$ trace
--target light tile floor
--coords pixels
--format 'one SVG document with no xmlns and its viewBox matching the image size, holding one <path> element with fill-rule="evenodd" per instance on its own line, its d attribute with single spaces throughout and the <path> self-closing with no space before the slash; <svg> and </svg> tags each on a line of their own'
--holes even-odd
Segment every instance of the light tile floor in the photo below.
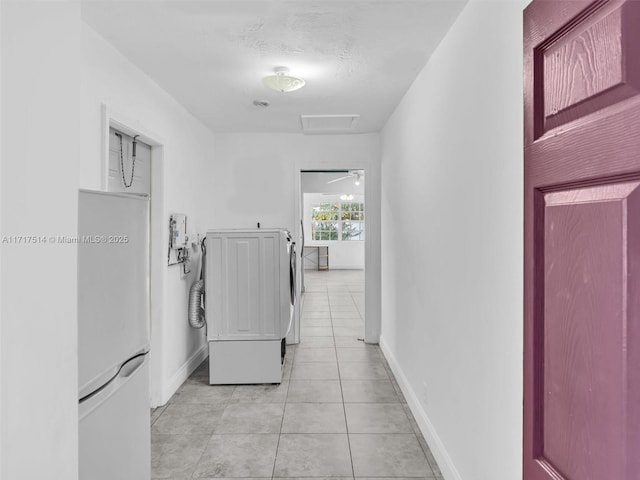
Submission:
<svg viewBox="0 0 640 480">
<path fill-rule="evenodd" d="M 279 385 L 212 386 L 208 384 L 208 365 L 206 360 L 183 385 L 165 406 L 152 410 L 152 479 L 291 478 L 307 477 L 342 479 L 442 479 L 439 469 L 378 346 L 367 345 L 361 340 L 364 332 L 364 271 L 306 271 L 301 323 L 301 344 L 288 348 L 283 382 Z"/>
</svg>

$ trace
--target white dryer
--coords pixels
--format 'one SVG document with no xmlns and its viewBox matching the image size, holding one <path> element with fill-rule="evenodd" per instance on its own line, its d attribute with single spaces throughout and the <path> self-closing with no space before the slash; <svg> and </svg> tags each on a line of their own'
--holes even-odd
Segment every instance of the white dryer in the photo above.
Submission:
<svg viewBox="0 0 640 480">
<path fill-rule="evenodd" d="M 295 280 L 295 246 L 288 231 L 283 229 L 248 229 L 244 230 L 210 230 L 206 237 L 206 265 L 205 274 L 207 337 L 209 348 L 210 384 L 280 383 L 286 350 L 285 339 L 292 325 L 296 297 Z"/>
</svg>

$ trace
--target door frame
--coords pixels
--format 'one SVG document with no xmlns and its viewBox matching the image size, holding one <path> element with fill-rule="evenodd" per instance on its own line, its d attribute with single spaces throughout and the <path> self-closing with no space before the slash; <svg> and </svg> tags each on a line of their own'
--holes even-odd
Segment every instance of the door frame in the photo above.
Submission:
<svg viewBox="0 0 640 480">
<path fill-rule="evenodd" d="M 164 389 L 162 373 L 164 369 L 164 302 L 162 293 L 166 272 L 165 261 L 166 249 L 164 222 L 164 142 L 160 136 L 150 131 L 138 122 L 102 103 L 101 108 L 102 121 L 101 189 L 108 192 L 109 165 L 109 129 L 114 128 L 130 136 L 138 135 L 141 142 L 151 146 L 151 158 L 150 162 L 151 182 L 149 232 L 149 310 L 150 314 L 149 323 L 150 356 L 149 371 L 150 406 L 154 407 L 163 404 Z"/>
<path fill-rule="evenodd" d="M 364 342 L 370 344 L 379 344 L 381 329 L 381 242 L 380 213 L 381 209 L 380 192 L 380 166 L 371 158 L 371 162 L 334 160 L 316 161 L 296 158 L 294 174 L 294 197 L 295 201 L 294 216 L 294 235 L 296 243 L 300 244 L 301 232 L 300 223 L 302 219 L 301 210 L 302 201 L 301 180 L 302 171 L 314 170 L 318 171 L 347 170 L 363 170 L 365 174 L 365 208 L 367 212 L 365 224 L 365 329 Z M 295 318 L 292 336 L 299 341 L 299 326 L 301 306 L 299 301 L 295 310 Z M 298 293 L 301 289 L 301 265 L 298 272 L 296 281 Z"/>
</svg>

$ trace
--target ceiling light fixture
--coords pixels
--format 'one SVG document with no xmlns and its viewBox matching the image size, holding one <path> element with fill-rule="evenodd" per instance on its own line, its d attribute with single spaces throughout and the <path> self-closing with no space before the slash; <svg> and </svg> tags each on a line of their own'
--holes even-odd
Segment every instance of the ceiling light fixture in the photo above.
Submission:
<svg viewBox="0 0 640 480">
<path fill-rule="evenodd" d="M 340 199 L 344 201 L 347 200 L 353 200 L 354 196 L 352 194 L 346 195 L 347 194 L 342 194 L 340 197 Z"/>
<path fill-rule="evenodd" d="M 274 69 L 274 75 L 270 75 L 263 78 L 263 83 L 268 87 L 279 92 L 284 93 L 292 92 L 301 88 L 306 84 L 305 80 L 300 78 L 289 75 L 289 68 L 280 66 Z"/>
<path fill-rule="evenodd" d="M 355 185 L 358 186 L 360 185 L 360 175 L 358 172 L 356 175 Z"/>
</svg>

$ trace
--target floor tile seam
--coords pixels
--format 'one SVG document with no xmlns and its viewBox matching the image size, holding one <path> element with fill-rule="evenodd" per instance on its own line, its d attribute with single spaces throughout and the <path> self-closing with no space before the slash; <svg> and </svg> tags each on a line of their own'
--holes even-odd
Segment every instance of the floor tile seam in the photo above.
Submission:
<svg viewBox="0 0 640 480">
<path fill-rule="evenodd" d="M 301 360 L 299 357 L 296 361 L 296 365 L 314 363 L 328 363 L 334 361 L 337 363 L 337 359 L 328 361 L 329 360 L 307 360 L 303 356 Z M 302 350 L 306 352 L 315 350 L 319 350 L 326 351 L 330 349 L 335 349 L 335 346 L 317 346 L 303 347 Z M 331 337 L 306 337 L 309 338 L 333 338 Z M 311 355 L 310 353 L 305 355 Z M 335 356 L 335 350 L 334 353 Z"/>
<path fill-rule="evenodd" d="M 342 407 L 344 418 L 347 438 L 347 442 L 349 451 L 349 456 L 352 473 L 353 478 L 355 478 L 355 471 L 351 446 L 349 435 L 349 428 L 344 398 L 344 394 L 342 384 L 342 379 L 340 371 L 340 365 L 337 361 L 338 375 L 338 379 L 339 383 L 342 402 Z M 337 357 L 337 346 L 336 349 L 336 359 Z M 334 346 L 335 344 L 335 335 L 334 337 Z"/>
<path fill-rule="evenodd" d="M 334 347 L 313 346 L 309 347 L 302 347 L 307 350 L 319 349 L 323 349 L 334 348 L 335 346 L 334 344 Z"/>
<path fill-rule="evenodd" d="M 281 438 L 284 421 L 286 410 L 288 394 L 291 382 L 290 379 L 287 388 L 287 393 L 285 397 L 285 401 L 283 405 L 283 412 L 280 425 L 280 429 L 278 434 L 278 438 L 273 462 L 272 474 L 271 476 L 272 480 L 275 476 L 276 464 L 278 456 L 279 446 Z M 294 354 L 294 361 L 295 359 L 295 352 Z M 293 369 L 293 363 L 292 366 Z"/>
<path fill-rule="evenodd" d="M 304 365 L 313 364 L 324 363 L 322 364 L 331 363 L 336 363 L 337 365 L 338 361 L 337 360 L 327 361 L 320 361 L 314 360 L 311 360 L 307 361 L 299 361 L 295 364 L 298 365 Z"/>
<path fill-rule="evenodd" d="M 353 295 L 350 291 L 352 299 L 357 310 L 363 320 L 365 319 L 365 315 L 364 314 L 360 309 L 357 302 L 354 297 L 353 299 Z"/>
<path fill-rule="evenodd" d="M 221 403 L 217 402 L 199 402 L 177 403 L 172 403 L 171 405 L 183 406 L 188 405 L 200 405 L 217 406 L 221 406 L 222 408 L 226 408 L 230 402 L 226 399 L 225 401 Z M 241 402 L 237 402 L 235 403 L 239 403 Z"/>
<path fill-rule="evenodd" d="M 283 433 L 279 435 L 292 436 L 307 436 L 311 435 L 316 436 L 322 435 L 323 436 L 337 436 L 335 435 L 346 436 L 350 434 L 343 432 L 322 432 L 314 433 L 304 432 L 306 433 L 300 432 L 283 432 Z"/>
<path fill-rule="evenodd" d="M 154 420 L 150 424 L 150 428 L 154 427 L 153 426 L 160 418 L 165 412 L 168 406 L 169 406 L 169 402 L 167 402 L 164 406 L 160 407 L 156 407 L 158 408 L 162 408 L 162 410 Z"/>
<path fill-rule="evenodd" d="M 327 404 L 338 405 L 342 403 L 343 402 L 331 401 L 325 401 L 321 402 L 313 401 L 290 401 L 292 402 L 288 402 L 292 405 L 310 405 Z"/>
<path fill-rule="evenodd" d="M 320 364 L 327 364 L 325 365 L 332 364 L 338 364 L 337 360 L 330 360 L 326 361 L 318 360 L 312 360 L 308 361 L 301 361 L 296 364 L 297 365 L 304 365 L 315 364 L 313 365 Z"/>
<path fill-rule="evenodd" d="M 419 435 L 414 432 L 414 434 L 419 445 L 421 450 L 423 453 L 434 478 L 438 477 L 437 476 L 431 463 L 429 459 L 430 455 L 425 449 L 420 441 Z M 425 438 L 424 442 L 427 447 L 427 449 L 429 448 Z"/>
<path fill-rule="evenodd" d="M 272 436 L 277 435 L 281 435 L 277 432 L 214 432 L 209 436 L 238 436 L 255 435 L 264 436 L 268 435 Z M 175 434 L 178 435 L 197 435 L 195 434 Z M 205 433 L 200 435 L 206 435 Z"/>
<path fill-rule="evenodd" d="M 291 378 L 290 378 L 286 381 L 288 382 L 287 387 L 287 391 L 285 395 L 284 408 L 286 411 L 286 406 L 288 402 L 289 391 L 291 387 Z M 292 360 L 292 365 L 291 370 L 293 370 L 293 362 Z M 294 355 L 294 361 L 295 359 L 295 353 Z M 284 413 L 283 416 L 284 418 Z"/>
<path fill-rule="evenodd" d="M 413 432 L 386 432 L 388 433 L 382 432 L 373 433 L 359 432 L 353 432 L 348 435 L 359 436 L 363 435 L 372 436 L 398 436 L 411 437 L 415 437 L 417 442 L 417 435 Z"/>
<path fill-rule="evenodd" d="M 378 352 L 381 359 L 382 364 L 387 374 L 389 380 L 392 384 L 393 389 L 395 394 L 399 401 L 402 405 L 402 398 L 395 386 L 394 383 L 397 383 L 395 376 L 381 348 L 378 347 Z"/>
<path fill-rule="evenodd" d="M 210 434 L 208 439 L 204 446 L 198 459 L 194 464 L 194 467 L 189 478 L 193 480 L 196 471 L 211 441 L 215 433 L 211 433 L 213 434 Z"/>
</svg>

